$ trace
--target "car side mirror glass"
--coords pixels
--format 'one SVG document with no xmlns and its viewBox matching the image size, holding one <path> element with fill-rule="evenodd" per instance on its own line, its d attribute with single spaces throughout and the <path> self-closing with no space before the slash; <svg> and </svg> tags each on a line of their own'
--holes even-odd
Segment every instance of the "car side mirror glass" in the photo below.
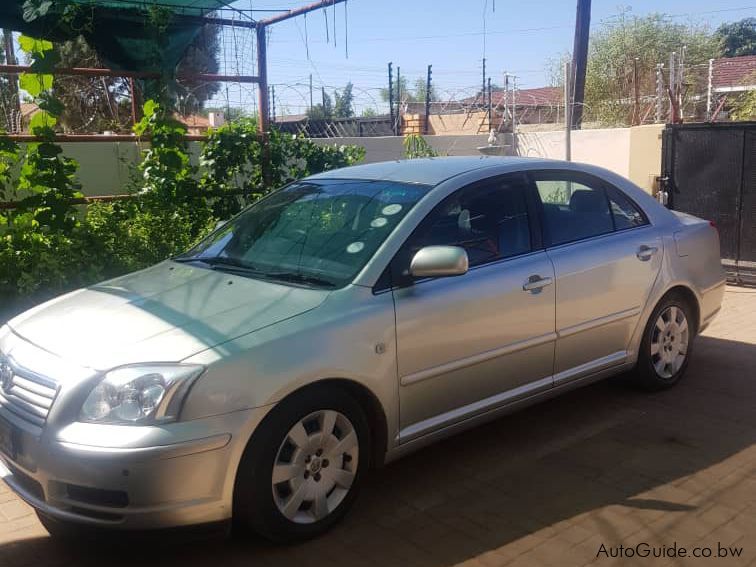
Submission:
<svg viewBox="0 0 756 567">
<path fill-rule="evenodd" d="M 414 277 L 441 277 L 458 276 L 467 273 L 469 267 L 469 263 L 467 253 L 464 248 L 456 246 L 427 246 L 419 250 L 412 259 L 410 266 L 410 275 Z"/>
</svg>

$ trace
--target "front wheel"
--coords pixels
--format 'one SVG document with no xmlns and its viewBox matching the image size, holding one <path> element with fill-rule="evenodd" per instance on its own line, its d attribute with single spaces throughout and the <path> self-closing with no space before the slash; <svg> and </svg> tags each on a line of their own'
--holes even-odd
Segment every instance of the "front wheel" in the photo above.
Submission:
<svg viewBox="0 0 756 567">
<path fill-rule="evenodd" d="M 293 396 L 280 404 L 254 437 L 242 460 L 237 477 L 234 504 L 234 515 L 238 525 L 250 528 L 272 541 L 289 542 L 311 538 L 327 530 L 347 512 L 354 500 L 364 471 L 369 461 L 369 431 L 364 411 L 352 397 L 338 388 L 315 388 Z"/>
<path fill-rule="evenodd" d="M 646 326 L 640 349 L 638 363 L 635 373 L 637 383 L 648 390 L 659 390 L 672 387 L 683 377 L 689 362 L 696 330 L 691 308 L 688 302 L 674 293 L 662 299 L 653 312 Z"/>
</svg>

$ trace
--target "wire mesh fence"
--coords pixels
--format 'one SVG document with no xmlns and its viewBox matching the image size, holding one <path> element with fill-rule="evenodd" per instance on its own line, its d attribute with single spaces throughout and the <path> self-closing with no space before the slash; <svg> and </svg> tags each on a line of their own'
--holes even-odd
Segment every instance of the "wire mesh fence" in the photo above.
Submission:
<svg viewBox="0 0 756 567">
<path fill-rule="evenodd" d="M 454 70 L 435 65 L 430 104 L 426 106 L 423 75 L 417 70 L 404 71 L 405 83 L 394 81 L 393 108 L 389 107 L 388 78 L 385 69 L 363 67 L 357 62 L 344 66 L 343 74 L 333 69 L 329 81 L 322 78 L 314 62 L 279 59 L 272 62 L 274 69 L 295 67 L 315 72 L 301 77 L 276 81 L 276 72 L 270 72 L 269 106 L 271 123 L 283 131 L 310 137 L 359 137 L 397 135 L 407 131 L 434 134 L 483 134 L 491 131 L 511 132 L 513 127 L 524 130 L 557 130 L 563 128 L 565 112 L 563 86 L 534 87 L 525 83 L 490 87 L 469 76 L 476 70 Z M 634 75 L 631 70 L 615 78 L 609 92 L 593 92 L 589 83 L 583 109 L 583 127 L 625 126 L 680 121 L 728 120 L 747 91 L 756 89 L 756 57 L 739 57 L 684 66 L 679 82 L 670 75 L 670 62 L 659 62 L 656 67 Z M 130 80 L 116 77 L 74 77 L 61 75 L 56 80 L 56 91 L 67 107 L 59 127 L 65 134 L 130 133 L 140 99 L 138 87 L 135 100 Z M 226 119 L 258 115 L 258 85 L 234 80 L 218 82 L 181 77 L 176 80 L 172 93 L 178 114 L 194 134 L 204 133 L 211 124 L 208 113 L 222 110 Z M 257 75 L 255 31 L 247 27 L 230 25 L 219 27 L 216 34 L 205 34 L 196 48 L 216 55 L 212 72 L 229 77 L 248 77 Z M 0 73 L 0 128 L 12 133 L 27 132 L 29 120 L 39 109 L 14 87 L 14 75 Z M 352 99 L 346 113 L 319 113 L 312 110 L 333 100 L 351 83 Z M 248 20 L 249 15 L 232 11 L 218 14 L 232 22 Z M 679 89 L 672 94 L 669 86 L 679 83 Z M 91 60 L 92 67 L 103 63 Z M 342 75 L 343 81 L 332 77 Z"/>
</svg>

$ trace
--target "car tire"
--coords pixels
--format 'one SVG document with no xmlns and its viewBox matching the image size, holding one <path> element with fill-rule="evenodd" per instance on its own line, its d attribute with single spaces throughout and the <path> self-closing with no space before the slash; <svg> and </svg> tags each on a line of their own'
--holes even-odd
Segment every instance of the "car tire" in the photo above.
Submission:
<svg viewBox="0 0 756 567">
<path fill-rule="evenodd" d="M 633 376 L 635 384 L 648 391 L 657 391 L 670 388 L 678 383 L 686 372 L 692 353 L 697 330 L 694 315 L 694 310 L 687 299 L 676 293 L 669 293 L 657 304 L 646 325 L 640 347 L 638 360 Z"/>
<path fill-rule="evenodd" d="M 357 401 L 339 387 L 312 387 L 293 394 L 273 409 L 253 436 L 241 460 L 236 479 L 234 497 L 234 522 L 236 530 L 252 531 L 275 543 L 287 543 L 306 540 L 324 533 L 345 515 L 353 503 L 370 460 L 370 431 L 365 413 Z"/>
</svg>

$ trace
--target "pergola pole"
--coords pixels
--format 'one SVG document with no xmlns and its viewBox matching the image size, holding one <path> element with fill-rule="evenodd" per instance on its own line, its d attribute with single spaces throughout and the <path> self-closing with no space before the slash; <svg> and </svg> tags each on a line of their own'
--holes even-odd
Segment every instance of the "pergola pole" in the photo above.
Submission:
<svg viewBox="0 0 756 567">
<path fill-rule="evenodd" d="M 8 125 L 10 130 L 14 133 L 17 129 L 20 131 L 22 124 L 20 92 L 18 78 L 14 76 L 11 80 L 12 98 L 12 103 L 14 114 L 12 117 L 12 124 Z M 8 29 L 4 29 L 3 34 L 5 57 L 6 64 L 11 65 L 15 65 L 16 61 L 13 36 L 12 30 Z"/>
<path fill-rule="evenodd" d="M 268 89 L 267 66 L 267 44 L 266 39 L 267 31 L 265 25 L 259 25 L 256 29 L 257 62 L 258 92 L 258 129 L 260 133 L 264 135 L 268 130 L 269 126 L 269 108 Z"/>
</svg>

